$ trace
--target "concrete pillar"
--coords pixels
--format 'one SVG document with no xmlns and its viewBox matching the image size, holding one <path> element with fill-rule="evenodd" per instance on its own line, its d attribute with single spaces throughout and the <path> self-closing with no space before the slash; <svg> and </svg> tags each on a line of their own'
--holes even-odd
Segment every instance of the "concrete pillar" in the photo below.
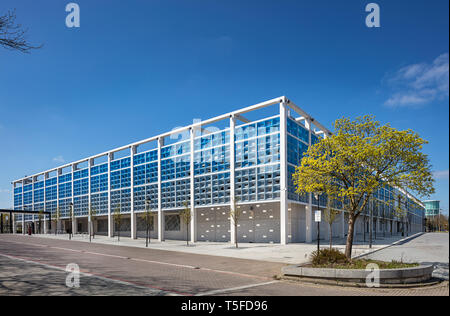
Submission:
<svg viewBox="0 0 450 316">
<path fill-rule="evenodd" d="M 279 106 L 280 112 L 280 243 L 285 246 L 288 242 L 288 228 L 289 218 L 287 192 L 288 189 L 287 172 L 287 108 L 286 99 L 285 101 L 284 97 Z"/>
<path fill-rule="evenodd" d="M 340 238 L 345 238 L 345 213 L 343 210 L 340 215 Z"/>
<path fill-rule="evenodd" d="M 91 192 L 91 167 L 93 166 L 94 162 L 94 160 L 93 159 L 89 159 L 88 162 L 88 234 L 91 234 L 92 236 L 92 230 L 93 228 L 91 224 L 91 211 L 92 207 Z"/>
<path fill-rule="evenodd" d="M 17 231 L 17 225 L 15 217 L 15 214 L 12 215 L 13 217 L 12 221 L 13 225 L 13 233 L 15 234 Z"/>
<path fill-rule="evenodd" d="M 25 231 L 25 216 L 26 215 L 22 214 L 22 233 L 24 236 L 26 232 Z"/>
<path fill-rule="evenodd" d="M 43 233 L 46 234 L 47 234 L 47 229 L 48 231 L 47 225 L 48 223 L 46 222 L 48 222 L 46 218 L 46 214 L 45 217 L 43 221 Z"/>
<path fill-rule="evenodd" d="M 112 238 L 114 235 L 114 224 L 112 211 L 111 198 L 111 163 L 113 159 L 114 155 L 113 153 L 109 153 L 108 156 L 108 237 Z"/>
<path fill-rule="evenodd" d="M 312 202 L 311 194 L 309 194 L 309 201 L 308 205 L 305 206 L 305 226 L 306 224 L 305 231 L 305 241 L 308 243 L 312 242 L 313 238 L 313 223 L 314 225 L 312 212 L 313 207 L 311 202 Z"/>
<path fill-rule="evenodd" d="M 164 219 L 165 221 L 164 214 L 162 208 L 162 196 L 161 175 L 161 147 L 164 146 L 164 139 L 162 138 L 158 138 L 158 241 L 160 242 L 164 241 L 164 230 L 165 226 Z"/>
<path fill-rule="evenodd" d="M 130 235 L 132 239 L 137 239 L 137 232 L 136 217 L 134 207 L 134 156 L 136 152 L 137 147 L 135 146 L 131 146 L 130 151 L 130 162 L 131 168 L 130 166 L 131 174 L 131 188 L 130 197 L 131 201 L 130 216 L 130 231 L 131 229 Z"/>
<path fill-rule="evenodd" d="M 235 190 L 235 130 L 236 120 L 234 116 L 230 116 L 230 142 L 229 146 L 230 150 L 230 212 L 234 212 Z M 235 237 L 235 228 L 233 220 L 230 215 L 230 243 L 234 244 L 236 242 Z"/>
<path fill-rule="evenodd" d="M 313 212 L 312 197 L 312 193 L 308 193 L 308 204 L 305 209 L 306 209 L 306 234 L 305 238 L 306 242 L 312 242 L 313 238 Z M 308 138 L 309 148 L 311 145 L 312 138 L 311 133 L 311 121 L 308 117 L 305 121 L 305 126 L 308 130 Z"/>
<path fill-rule="evenodd" d="M 197 219 L 195 205 L 195 193 L 194 160 L 195 156 L 194 153 L 194 149 L 195 129 L 191 127 L 190 132 L 190 151 L 191 149 L 190 156 L 190 203 L 191 213 L 190 234 L 190 238 L 193 243 L 197 241 Z"/>
<path fill-rule="evenodd" d="M 73 235 L 78 233 L 78 221 L 76 217 L 73 217 L 72 222 L 72 231 Z"/>
</svg>

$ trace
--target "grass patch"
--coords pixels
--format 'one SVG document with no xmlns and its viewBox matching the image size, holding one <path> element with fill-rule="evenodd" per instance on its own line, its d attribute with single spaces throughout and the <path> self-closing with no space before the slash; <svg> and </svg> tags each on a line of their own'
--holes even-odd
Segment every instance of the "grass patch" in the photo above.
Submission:
<svg viewBox="0 0 450 316">
<path fill-rule="evenodd" d="M 322 268 L 345 269 L 365 269 L 367 265 L 372 263 L 378 265 L 380 269 L 391 269 L 408 268 L 420 266 L 416 263 L 406 263 L 394 260 L 390 262 L 381 261 L 368 259 L 357 259 L 351 260 L 347 259 L 343 253 L 336 249 L 321 249 L 318 254 L 317 251 L 313 252 L 311 259 L 311 267 L 316 268 Z"/>
</svg>

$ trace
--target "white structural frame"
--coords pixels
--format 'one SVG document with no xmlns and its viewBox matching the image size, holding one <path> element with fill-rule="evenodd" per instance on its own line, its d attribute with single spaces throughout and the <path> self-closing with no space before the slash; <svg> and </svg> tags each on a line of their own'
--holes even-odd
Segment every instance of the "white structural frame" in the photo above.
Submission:
<svg viewBox="0 0 450 316">
<path fill-rule="evenodd" d="M 12 182 L 13 188 L 20 183 L 22 188 L 31 181 L 33 183 L 38 176 L 44 175 L 44 184 L 50 172 L 56 172 L 57 178 L 57 205 L 59 209 L 59 178 L 64 168 L 71 167 L 72 177 L 72 204 L 74 200 L 73 174 L 78 164 L 87 162 L 89 173 L 89 209 L 91 205 L 91 169 L 96 158 L 107 157 L 108 171 L 108 211 L 107 215 L 108 221 L 108 237 L 114 237 L 114 221 L 111 200 L 111 163 L 114 159 L 114 154 L 124 150 L 130 150 L 131 192 L 131 206 L 130 210 L 131 232 L 131 238 L 137 238 L 136 229 L 137 224 L 134 206 L 134 156 L 137 152 L 138 146 L 157 141 L 158 184 L 158 200 L 157 215 L 158 241 L 164 241 L 164 211 L 162 207 L 161 162 L 161 149 L 164 145 L 165 138 L 185 132 L 189 132 L 190 146 L 190 205 L 192 217 L 190 228 L 190 240 L 194 243 L 197 239 L 196 213 L 194 197 L 194 142 L 196 135 L 196 131 L 202 131 L 204 126 L 220 121 L 229 120 L 230 142 L 229 141 L 230 161 L 230 199 L 229 208 L 233 208 L 235 197 L 235 130 L 237 120 L 247 123 L 252 122 L 242 115 L 250 112 L 278 104 L 280 121 L 280 199 L 267 202 L 279 202 L 280 208 L 280 244 L 288 244 L 290 237 L 289 204 L 297 204 L 304 205 L 306 209 L 305 241 L 310 243 L 313 239 L 313 214 L 312 195 L 309 193 L 308 202 L 293 201 L 288 199 L 287 142 L 287 121 L 288 117 L 297 121 L 304 121 L 304 125 L 309 132 L 308 141 L 308 146 L 312 145 L 312 134 L 321 137 L 328 137 L 333 134 L 323 125 L 285 96 L 273 99 L 250 106 L 202 121 L 197 121 L 193 124 L 178 128 L 168 132 L 123 146 L 45 171 L 21 178 Z M 235 243 L 234 226 L 230 218 L 230 242 Z M 344 212 L 341 214 L 341 236 L 344 231 Z M 242 204 L 257 204 L 262 202 L 260 201 L 241 203 Z M 45 190 L 44 186 L 44 206 L 46 208 Z M 22 216 L 22 228 L 25 224 L 24 216 Z M 291 115 L 292 111 L 300 116 L 298 117 Z M 88 214 L 88 226 L 92 225 Z M 22 194 L 22 208 L 25 206 Z"/>
</svg>

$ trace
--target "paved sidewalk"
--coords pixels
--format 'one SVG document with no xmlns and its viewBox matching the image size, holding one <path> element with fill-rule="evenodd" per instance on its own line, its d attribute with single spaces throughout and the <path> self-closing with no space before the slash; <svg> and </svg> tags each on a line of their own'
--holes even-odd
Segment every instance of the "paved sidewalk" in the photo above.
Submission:
<svg viewBox="0 0 450 316">
<path fill-rule="evenodd" d="M 344 296 L 413 295 L 448 296 L 448 282 L 429 287 L 400 289 L 347 288 L 335 286 L 317 285 L 309 283 L 274 280 L 273 276 L 278 273 L 284 264 L 271 262 L 212 256 L 137 247 L 116 246 L 98 243 L 89 243 L 64 239 L 50 238 L 42 238 L 14 235 L 0 235 L 0 295 L 130 295 L 233 295 L 247 297 L 251 295 L 260 296 L 324 296 L 333 295 Z M 80 288 L 66 288 L 67 275 L 66 268 L 69 263 L 76 263 L 83 274 L 80 279 Z"/>
<path fill-rule="evenodd" d="M 286 245 L 254 243 L 240 243 L 238 249 L 229 243 L 196 242 L 187 246 L 185 241 L 166 240 L 162 242 L 152 239 L 148 248 L 170 251 L 209 255 L 222 256 L 234 258 L 249 259 L 290 264 L 298 264 L 307 262 L 311 253 L 317 249 L 317 243 L 290 244 Z M 362 241 L 362 236 L 357 236 L 356 240 L 353 246 L 353 257 L 358 256 L 376 250 L 382 249 L 404 238 L 399 235 L 375 239 L 371 250 L 368 245 Z M 116 238 L 111 238 L 96 235 L 92 241 L 93 243 L 134 247 L 145 248 L 145 239 L 141 238 L 136 240 L 122 236 L 119 243 Z M 68 235 L 41 234 L 33 236 L 55 239 L 68 240 Z M 333 247 L 337 248 L 344 251 L 345 247 L 345 240 L 341 239 L 333 239 Z M 89 242 L 89 237 L 85 234 L 77 234 L 72 239 L 78 241 Z M 320 241 L 323 248 L 328 247 L 328 241 Z"/>
<path fill-rule="evenodd" d="M 426 233 L 410 241 L 397 243 L 391 247 L 384 249 L 368 255 L 365 257 L 378 260 L 394 260 L 406 262 L 414 262 L 424 264 L 432 264 L 435 268 L 433 275 L 435 277 L 449 280 L 449 237 L 448 233 Z"/>
</svg>

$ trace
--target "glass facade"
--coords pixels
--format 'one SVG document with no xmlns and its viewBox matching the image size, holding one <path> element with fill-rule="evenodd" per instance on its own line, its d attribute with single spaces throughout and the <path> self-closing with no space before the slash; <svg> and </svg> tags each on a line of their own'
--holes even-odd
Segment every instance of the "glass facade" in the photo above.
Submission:
<svg viewBox="0 0 450 316">
<path fill-rule="evenodd" d="M 44 179 L 40 179 L 36 176 L 15 182 L 13 193 L 14 209 L 43 210 L 54 213 L 59 208 L 62 218 L 67 217 L 72 202 L 75 216 L 87 216 L 90 204 L 96 211 L 98 215 L 107 215 L 119 209 L 121 213 L 143 212 L 148 198 L 152 210 L 157 211 L 160 201 L 162 210 L 179 210 L 193 198 L 196 207 L 212 207 L 230 204 L 232 181 L 235 188 L 235 196 L 243 203 L 253 203 L 280 201 L 282 197 L 282 177 L 281 170 L 286 170 L 286 202 L 306 205 L 311 201 L 313 205 L 317 205 L 315 198 L 309 195 L 298 195 L 295 191 L 295 187 L 292 176 L 309 146 L 320 141 L 321 136 L 310 130 L 303 122 L 288 115 L 285 122 L 281 122 L 281 115 L 275 115 L 251 122 L 245 122 L 234 127 L 234 139 L 231 139 L 232 132 L 229 127 L 195 134 L 192 139 L 183 139 L 172 144 L 166 144 L 162 141 L 156 148 L 142 152 L 137 152 L 138 145 L 127 147 L 128 153 L 123 157 L 114 159 L 114 151 L 102 156 L 108 156 L 108 161 L 97 164 L 89 157 L 87 167 L 78 168 L 78 164 L 69 165 L 73 170 L 63 173 L 60 167 L 54 176 L 48 172 L 44 173 Z M 395 198 L 400 191 L 387 186 L 374 193 L 374 215 L 386 218 L 394 218 Z M 412 200 L 407 198 L 408 214 L 412 221 L 419 223 L 423 217 L 423 208 Z M 282 137 L 285 137 L 285 162 L 282 161 L 281 152 Z M 319 202 L 323 208 L 327 202 L 326 196 L 321 196 Z M 173 221 L 165 224 L 171 227 L 179 225 L 174 217 Z M 25 220 L 31 220 L 33 215 L 25 215 Z M 159 142 L 157 138 L 148 142 Z M 234 170 L 230 169 L 234 161 Z M 234 150 L 234 157 L 230 156 Z"/>
</svg>

